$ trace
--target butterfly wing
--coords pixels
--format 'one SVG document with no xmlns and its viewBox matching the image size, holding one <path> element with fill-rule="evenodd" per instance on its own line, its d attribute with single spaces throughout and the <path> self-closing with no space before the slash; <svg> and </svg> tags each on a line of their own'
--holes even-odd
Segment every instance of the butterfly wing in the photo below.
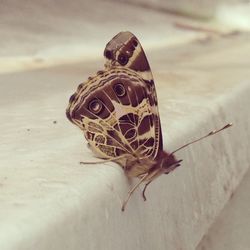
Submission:
<svg viewBox="0 0 250 250">
<path fill-rule="evenodd" d="M 145 55 L 137 39 L 136 54 L 132 55 L 128 58 L 127 67 L 124 65 L 118 65 L 114 59 L 110 59 L 110 66 L 106 65 L 106 70 L 98 72 L 96 76 L 92 78 L 84 84 L 79 85 L 78 89 L 75 94 L 71 96 L 69 105 L 67 111 L 67 115 L 69 119 L 84 131 L 85 136 L 91 147 L 97 154 L 100 158 L 114 158 L 123 154 L 137 155 L 154 159 L 162 148 L 162 144 L 160 122 L 157 107 L 157 100 L 153 80 L 149 78 L 145 79 L 145 75 L 152 75 Z M 112 53 L 121 59 L 118 52 L 123 53 L 123 45 L 129 44 L 124 42 L 123 37 L 118 39 L 115 38 L 108 44 L 105 50 L 105 55 L 107 59 L 107 49 L 113 48 Z M 135 70 L 136 64 L 140 65 L 136 55 L 143 61 L 145 68 L 141 67 L 139 71 Z M 111 42 L 115 42 L 121 46 L 116 46 Z M 131 63 L 132 58 L 137 63 Z"/>
</svg>

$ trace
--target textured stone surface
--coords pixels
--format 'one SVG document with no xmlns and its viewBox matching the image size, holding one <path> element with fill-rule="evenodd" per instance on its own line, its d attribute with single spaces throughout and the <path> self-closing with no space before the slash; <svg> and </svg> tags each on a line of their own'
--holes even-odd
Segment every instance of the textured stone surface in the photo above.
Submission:
<svg viewBox="0 0 250 250">
<path fill-rule="evenodd" d="M 248 250 L 250 247 L 250 240 L 249 236 L 250 228 L 250 207 L 249 209 L 250 199 L 249 193 L 250 187 L 250 171 L 248 171 L 242 182 L 236 191 L 237 192 L 232 193 L 231 200 L 227 204 L 212 226 L 202 240 L 196 250 L 233 250 L 237 249 L 242 250 Z"/>
<path fill-rule="evenodd" d="M 188 45 L 157 50 L 148 53 L 155 79 L 158 94 L 165 148 L 170 151 L 190 140 L 222 126 L 229 121 L 235 123 L 232 128 L 178 153 L 177 157 L 184 160 L 182 166 L 170 175 L 161 177 L 148 188 L 148 202 L 143 202 L 139 192 L 135 193 L 123 214 L 120 210 L 122 201 L 130 187 L 131 183 L 116 164 L 110 163 L 91 166 L 81 166 L 78 161 L 95 159 L 88 150 L 81 132 L 65 119 L 65 109 L 70 95 L 81 81 L 100 67 L 100 63 L 83 63 L 48 69 L 5 75 L 0 75 L 0 114 L 0 143 L 0 250 L 21 249 L 122 249 L 194 249 L 222 209 L 249 167 L 249 121 L 250 80 L 249 35 L 235 35 L 194 42 Z"/>
</svg>

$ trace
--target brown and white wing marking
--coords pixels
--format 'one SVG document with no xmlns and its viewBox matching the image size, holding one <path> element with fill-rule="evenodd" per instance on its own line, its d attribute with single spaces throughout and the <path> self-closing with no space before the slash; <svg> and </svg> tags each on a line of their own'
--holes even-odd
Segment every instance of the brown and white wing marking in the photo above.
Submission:
<svg viewBox="0 0 250 250">
<path fill-rule="evenodd" d="M 84 131 L 85 136 L 93 150 L 99 157 L 111 159 L 126 154 L 133 156 L 144 158 L 155 159 L 162 150 L 162 140 L 159 115 L 158 113 L 156 92 L 150 68 L 142 48 L 139 42 L 135 36 L 129 32 L 121 32 L 108 43 L 104 52 L 107 61 L 106 66 L 104 71 L 99 71 L 96 76 L 92 77 L 84 84 L 80 84 L 75 94 L 71 96 L 67 110 L 67 117 L 74 123 Z"/>
<path fill-rule="evenodd" d="M 152 113 L 150 97 L 147 92 L 144 80 L 135 72 L 129 69 L 121 67 L 114 67 L 106 71 L 101 72 L 86 83 L 79 85 L 78 89 L 75 94 L 71 96 L 69 105 L 67 111 L 67 117 L 74 123 L 84 131 L 85 136 L 91 147 L 97 154 L 100 158 L 115 158 L 123 154 L 136 155 L 145 157 L 154 158 L 158 151 L 159 143 L 157 140 L 160 136 L 156 134 L 155 123 L 155 114 Z"/>
<path fill-rule="evenodd" d="M 159 116 L 157 96 L 154 82 L 151 70 L 147 59 L 144 51 L 138 39 L 132 33 L 127 31 L 118 33 L 106 46 L 104 51 L 104 55 L 106 59 L 105 67 L 108 69 L 117 66 L 121 66 L 130 69 L 134 71 L 142 78 L 145 83 L 146 90 L 149 97 L 151 107 L 151 111 L 154 115 L 154 123 L 156 139 L 158 144 L 158 150 L 162 150 L 162 140 L 160 120 Z"/>
</svg>

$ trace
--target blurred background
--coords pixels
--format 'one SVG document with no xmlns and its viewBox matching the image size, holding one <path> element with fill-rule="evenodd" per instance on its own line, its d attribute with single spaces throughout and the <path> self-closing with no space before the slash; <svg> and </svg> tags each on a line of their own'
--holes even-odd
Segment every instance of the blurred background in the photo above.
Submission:
<svg viewBox="0 0 250 250">
<path fill-rule="evenodd" d="M 72 62 L 94 60 L 102 56 L 104 46 L 117 32 L 124 30 L 128 30 L 136 34 L 143 42 L 143 46 L 148 49 L 174 45 L 210 35 L 215 35 L 237 31 L 246 31 L 250 29 L 250 1 L 242 0 L 224 0 L 219 1 L 213 0 L 177 0 L 173 1 L 159 0 L 108 0 L 104 1 L 98 0 L 87 1 L 81 0 L 70 1 L 62 0 L 25 1 L 11 0 L 1 0 L 0 5 L 0 73 L 12 72 Z"/>
</svg>

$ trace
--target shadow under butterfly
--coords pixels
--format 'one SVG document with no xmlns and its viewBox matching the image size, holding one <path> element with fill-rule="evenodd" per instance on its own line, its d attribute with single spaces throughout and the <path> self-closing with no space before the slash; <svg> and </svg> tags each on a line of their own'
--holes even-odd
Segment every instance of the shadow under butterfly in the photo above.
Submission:
<svg viewBox="0 0 250 250">
<path fill-rule="evenodd" d="M 154 82 L 150 67 L 141 45 L 137 38 L 131 32 L 120 32 L 107 44 L 104 53 L 106 61 L 104 70 L 98 71 L 96 75 L 88 78 L 86 82 L 79 85 L 77 90 L 70 98 L 66 114 L 69 120 L 80 128 L 84 133 L 90 147 L 98 157 L 105 160 L 94 162 L 82 162 L 80 163 L 91 164 L 109 161 L 113 161 L 122 166 L 125 172 L 128 177 L 136 177 L 140 179 L 138 183 L 130 190 L 122 206 L 123 211 L 133 192 L 138 188 L 141 183 L 146 183 L 142 192 L 143 199 L 146 200 L 145 193 L 147 187 L 154 179 L 163 174 L 168 174 L 180 165 L 181 160 L 177 160 L 173 154 L 189 145 L 207 137 L 215 134 L 231 126 L 233 124 L 228 124 L 217 130 L 213 131 L 202 137 L 182 146 L 171 153 L 164 151 L 163 148 L 161 128 L 156 91 Z"/>
</svg>

